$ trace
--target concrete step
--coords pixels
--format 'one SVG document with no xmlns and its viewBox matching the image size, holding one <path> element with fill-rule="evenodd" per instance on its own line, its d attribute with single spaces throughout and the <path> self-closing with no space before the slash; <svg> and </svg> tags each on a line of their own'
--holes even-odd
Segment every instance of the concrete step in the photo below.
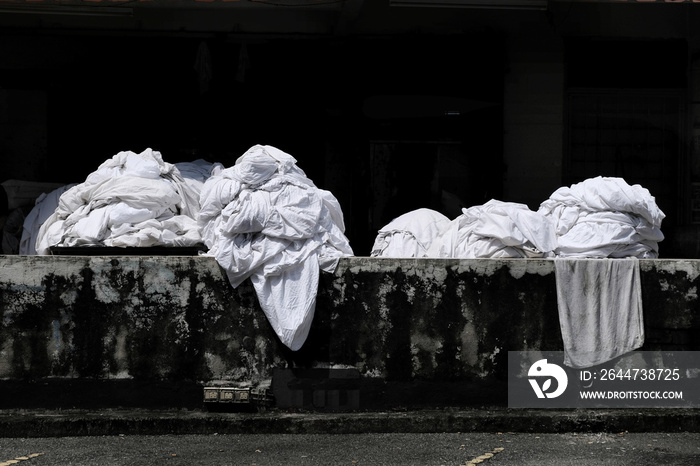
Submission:
<svg viewBox="0 0 700 466">
<path fill-rule="evenodd" d="M 127 409 L 88 410 L 0 410 L 0 437 L 41 437 L 122 435 L 235 434 L 321 434 L 473 432 L 532 432 L 545 433 L 580 432 L 700 432 L 700 409 L 621 409 L 599 410 L 578 409 L 544 410 L 513 409 L 498 407 L 484 407 L 464 409 L 432 409 L 397 411 L 372 411 L 341 413 L 320 413 L 273 409 L 261 412 L 211 412 L 204 410 L 149 410 Z"/>
</svg>

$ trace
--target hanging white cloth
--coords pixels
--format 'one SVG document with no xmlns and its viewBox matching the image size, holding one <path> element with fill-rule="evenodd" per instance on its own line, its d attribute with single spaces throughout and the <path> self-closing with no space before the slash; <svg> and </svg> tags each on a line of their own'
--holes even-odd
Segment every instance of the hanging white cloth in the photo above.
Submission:
<svg viewBox="0 0 700 466">
<path fill-rule="evenodd" d="M 620 259 L 580 259 L 554 258 L 560 327 L 564 346 L 564 362 L 568 367 L 583 368 L 601 364 L 641 347 L 644 342 L 644 328 L 639 268 L 639 262 L 636 258 Z"/>
<path fill-rule="evenodd" d="M 555 254 L 556 282 L 560 323 L 565 349 L 565 363 L 573 367 L 588 367 L 603 363 L 642 346 L 644 342 L 644 327 L 638 258 L 658 258 L 658 243 L 664 239 L 660 227 L 665 216 L 648 190 L 639 185 L 630 185 L 622 178 L 598 176 L 557 190 L 540 207 L 538 212 L 550 218 L 554 222 L 558 245 Z"/>
<path fill-rule="evenodd" d="M 261 307 L 281 342 L 293 350 L 300 349 L 307 337 L 314 314 L 320 269 L 329 272 L 334 271 L 340 257 L 354 255 L 344 232 L 343 215 L 338 202 L 330 192 L 317 188 L 296 164 L 296 159 L 273 146 L 255 145 L 236 161 L 235 165 L 211 176 L 204 184 L 200 198 L 201 209 L 198 222 L 201 236 L 209 250 L 206 255 L 213 256 L 226 272 L 232 286 L 236 287 L 249 277 L 255 288 Z"/>
</svg>

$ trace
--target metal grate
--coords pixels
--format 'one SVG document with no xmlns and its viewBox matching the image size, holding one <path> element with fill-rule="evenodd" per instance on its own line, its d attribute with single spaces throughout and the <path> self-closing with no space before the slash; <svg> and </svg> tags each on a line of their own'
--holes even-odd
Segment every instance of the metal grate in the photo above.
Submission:
<svg viewBox="0 0 700 466">
<path fill-rule="evenodd" d="M 620 91 L 603 91 L 595 89 L 568 92 L 567 105 L 566 139 L 563 180 L 567 185 L 595 176 L 611 176 L 624 178 L 629 184 L 640 184 L 649 190 L 667 214 L 676 209 L 680 181 L 679 164 L 681 159 L 682 137 L 683 95 L 677 91 L 651 90 Z"/>
</svg>

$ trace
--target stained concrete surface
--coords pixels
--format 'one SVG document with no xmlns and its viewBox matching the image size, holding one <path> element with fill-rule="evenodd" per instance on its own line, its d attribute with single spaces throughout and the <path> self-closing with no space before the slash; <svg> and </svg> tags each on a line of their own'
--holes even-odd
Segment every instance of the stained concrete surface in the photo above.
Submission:
<svg viewBox="0 0 700 466">
<path fill-rule="evenodd" d="M 195 408 L 201 407 L 201 387 L 213 383 L 274 385 L 275 374 L 290 370 L 284 408 L 340 410 L 344 411 L 489 406 L 506 406 L 507 351 L 559 351 L 562 347 L 557 310 L 553 261 L 530 259 L 382 259 L 357 257 L 342 259 L 334 273 L 321 274 L 314 320 L 309 337 L 302 349 L 294 353 L 279 342 L 259 306 L 249 281 L 233 290 L 214 258 L 193 256 L 0 256 L 0 391 L 0 409 Z M 700 260 L 640 260 L 646 339 L 644 350 L 698 350 L 700 342 Z M 333 375 L 340 372 L 357 374 L 343 379 Z"/>
</svg>

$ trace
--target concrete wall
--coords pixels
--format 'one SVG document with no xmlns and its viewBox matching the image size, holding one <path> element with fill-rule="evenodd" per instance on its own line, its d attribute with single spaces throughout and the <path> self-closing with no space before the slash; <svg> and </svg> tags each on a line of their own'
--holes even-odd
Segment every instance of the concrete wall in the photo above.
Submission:
<svg viewBox="0 0 700 466">
<path fill-rule="evenodd" d="M 314 324 L 304 348 L 294 353 L 280 344 L 259 307 L 250 282 L 232 290 L 216 261 L 208 257 L 0 256 L 0 393 L 0 407 L 152 405 L 191 407 L 201 405 L 202 385 L 226 382 L 243 386 L 272 384 L 282 406 L 361 408 L 422 405 L 504 404 L 508 350 L 561 350 L 553 262 L 545 260 L 464 260 L 343 258 L 334 274 L 322 273 Z M 644 349 L 700 350 L 700 307 L 698 303 L 700 260 L 643 260 L 641 265 L 647 341 Z"/>
</svg>

